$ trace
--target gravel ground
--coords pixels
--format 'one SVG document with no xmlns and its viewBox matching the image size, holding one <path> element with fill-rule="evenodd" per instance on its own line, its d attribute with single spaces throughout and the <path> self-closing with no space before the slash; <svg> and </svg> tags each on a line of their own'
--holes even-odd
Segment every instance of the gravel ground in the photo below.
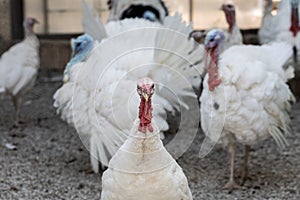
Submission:
<svg viewBox="0 0 300 200">
<path fill-rule="evenodd" d="M 57 116 L 53 107 L 52 95 L 61 84 L 48 82 L 43 78 L 39 78 L 34 89 L 26 96 L 22 110 L 22 118 L 25 122 L 18 128 L 13 128 L 13 108 L 9 98 L 2 99 L 0 107 L 0 200 L 15 199 L 100 199 L 101 187 L 101 175 L 90 173 L 89 155 L 83 146 L 74 129 L 70 127 Z M 199 132 L 191 147 L 178 161 L 186 173 L 195 200 L 204 199 L 300 199 L 300 103 L 294 105 L 293 114 L 293 136 L 289 136 L 290 147 L 282 152 L 278 151 L 275 142 L 271 139 L 254 146 L 251 152 L 250 165 L 250 178 L 245 184 L 245 190 L 236 190 L 231 193 L 220 189 L 227 181 L 229 174 L 229 153 L 223 149 L 217 148 L 210 153 L 205 159 L 199 159 L 198 154 L 203 138 L 203 134 Z M 243 148 L 238 145 L 237 166 L 242 165 Z M 17 150 L 10 150 L 4 146 L 9 143 L 16 146 Z"/>
</svg>

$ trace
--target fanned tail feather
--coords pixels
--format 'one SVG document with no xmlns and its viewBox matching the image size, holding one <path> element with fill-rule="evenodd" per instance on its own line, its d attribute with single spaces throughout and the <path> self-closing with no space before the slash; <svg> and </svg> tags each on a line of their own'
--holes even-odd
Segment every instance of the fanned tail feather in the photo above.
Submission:
<svg viewBox="0 0 300 200">
<path fill-rule="evenodd" d="M 292 53 L 293 53 L 292 47 L 290 44 L 282 42 L 276 42 L 278 43 L 273 43 L 265 45 L 263 46 L 270 49 L 268 52 L 269 52 L 269 56 L 273 59 L 270 59 L 272 63 L 271 62 L 271 66 L 274 66 L 274 71 L 278 73 L 285 81 L 287 81 L 292 78 L 294 78 L 294 70 L 293 66 L 288 66 L 287 70 L 283 68 L 284 64 L 292 57 Z"/>
<path fill-rule="evenodd" d="M 181 17 L 178 13 L 173 16 L 166 17 L 164 21 L 164 26 L 157 33 L 155 43 L 154 62 L 155 60 L 156 66 L 151 71 L 151 75 L 154 80 L 160 80 L 160 83 L 171 92 L 163 92 L 163 96 L 167 99 L 174 105 L 179 104 L 184 107 L 188 108 L 188 105 L 182 101 L 180 97 L 187 96 L 196 97 L 193 88 L 199 89 L 204 71 L 204 66 L 202 63 L 202 59 L 204 51 L 203 46 L 199 46 L 196 50 L 191 53 L 190 52 L 194 47 L 194 41 L 188 39 L 189 33 L 193 31 L 192 25 L 191 24 L 187 26 L 185 22 L 182 21 Z M 173 96 L 175 93 L 178 98 L 177 99 Z M 176 107 L 177 110 L 180 107 Z"/>
<path fill-rule="evenodd" d="M 169 67 L 173 69 L 171 72 L 172 74 L 176 73 L 183 74 L 190 82 L 193 86 L 197 88 L 200 86 L 202 78 L 204 71 L 204 66 L 202 61 L 204 50 L 203 46 L 199 46 L 193 53 L 189 54 L 190 50 L 194 49 L 194 41 L 189 40 L 189 33 L 193 31 L 192 25 L 191 24 L 187 26 L 185 22 L 183 22 L 180 15 L 176 12 L 175 16 L 166 17 L 164 23 L 164 27 L 159 30 L 156 37 L 155 49 L 154 56 L 154 60 L 158 63 L 162 64 Z M 187 84 L 177 80 L 173 81 L 171 80 L 170 84 Z"/>
<path fill-rule="evenodd" d="M 290 145 L 289 144 L 282 132 L 278 127 L 273 127 L 268 130 L 270 131 L 268 131 L 275 141 L 278 146 L 282 149 L 283 149 Z"/>
<path fill-rule="evenodd" d="M 84 13 L 83 18 L 83 26 L 85 33 L 89 34 L 91 37 L 99 42 L 104 38 L 108 37 L 104 26 L 98 15 L 97 15 L 95 11 L 93 13 L 95 13 L 94 16 L 88 7 L 85 1 L 86 0 L 82 0 L 82 4 Z"/>
<path fill-rule="evenodd" d="M 287 68 L 286 70 L 285 68 L 285 76 L 286 80 L 289 80 L 294 78 L 295 76 L 294 70 L 295 71 L 293 66 L 291 65 L 290 64 Z"/>
</svg>

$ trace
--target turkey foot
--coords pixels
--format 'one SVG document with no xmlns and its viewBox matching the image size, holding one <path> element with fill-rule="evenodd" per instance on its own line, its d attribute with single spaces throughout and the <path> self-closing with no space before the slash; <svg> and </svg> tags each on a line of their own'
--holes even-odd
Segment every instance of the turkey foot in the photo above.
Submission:
<svg viewBox="0 0 300 200">
<path fill-rule="evenodd" d="M 20 125 L 21 124 L 17 121 L 15 121 L 12 127 L 13 128 L 18 128 Z"/>
<path fill-rule="evenodd" d="M 228 183 L 225 184 L 225 186 L 223 186 L 223 189 L 228 190 L 230 192 L 235 189 L 242 189 L 243 187 L 239 185 L 233 180 L 229 180 Z"/>
<path fill-rule="evenodd" d="M 224 189 L 228 190 L 230 192 L 234 189 L 241 189 L 242 187 L 240 185 L 236 184 L 235 180 L 234 179 L 234 168 L 235 152 L 235 144 L 230 144 L 229 148 L 230 156 L 230 178 L 228 182 L 223 188 Z"/>
<path fill-rule="evenodd" d="M 15 120 L 13 125 L 12 128 L 18 128 L 21 126 L 19 125 L 25 124 L 25 121 L 21 120 L 17 119 L 19 120 Z"/>
<path fill-rule="evenodd" d="M 239 171 L 239 176 L 241 179 L 241 185 L 243 185 L 247 179 L 251 179 L 249 178 L 248 167 L 248 161 L 250 149 L 250 145 L 245 145 L 245 150 L 244 161 L 243 166 Z"/>
<path fill-rule="evenodd" d="M 247 180 L 251 180 L 251 177 L 249 175 L 248 167 L 245 168 L 244 166 L 240 168 L 238 172 L 238 176 L 241 180 L 241 185 L 243 185 L 246 181 Z"/>
</svg>

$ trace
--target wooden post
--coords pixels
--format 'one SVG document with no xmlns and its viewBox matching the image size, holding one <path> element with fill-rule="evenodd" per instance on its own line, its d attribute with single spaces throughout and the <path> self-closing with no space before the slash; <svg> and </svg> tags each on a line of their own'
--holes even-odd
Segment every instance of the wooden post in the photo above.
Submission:
<svg viewBox="0 0 300 200">
<path fill-rule="evenodd" d="M 10 7 L 10 0 L 0 0 L 0 43 L 3 42 L 10 41 L 11 39 L 11 24 Z"/>
<path fill-rule="evenodd" d="M 189 0 L 189 15 L 190 21 L 193 21 L 193 0 Z"/>
<path fill-rule="evenodd" d="M 10 8 L 11 26 L 11 32 L 12 38 L 13 40 L 22 39 L 24 36 L 23 23 L 24 17 L 23 0 L 10 0 Z"/>
<path fill-rule="evenodd" d="M 43 0 L 43 10 L 44 26 L 44 34 L 48 34 L 49 32 L 49 27 L 48 12 L 48 0 Z"/>
</svg>

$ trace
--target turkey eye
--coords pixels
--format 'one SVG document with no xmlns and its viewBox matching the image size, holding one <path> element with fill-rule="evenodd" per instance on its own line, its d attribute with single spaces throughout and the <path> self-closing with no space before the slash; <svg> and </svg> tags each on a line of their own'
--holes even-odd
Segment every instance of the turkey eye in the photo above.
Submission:
<svg viewBox="0 0 300 200">
<path fill-rule="evenodd" d="M 75 45 L 75 49 L 79 48 L 81 45 L 81 43 L 76 43 Z"/>
<path fill-rule="evenodd" d="M 76 55 L 77 54 L 82 51 L 81 43 L 80 42 L 78 43 L 79 42 L 75 43 L 74 51 Z"/>
</svg>

